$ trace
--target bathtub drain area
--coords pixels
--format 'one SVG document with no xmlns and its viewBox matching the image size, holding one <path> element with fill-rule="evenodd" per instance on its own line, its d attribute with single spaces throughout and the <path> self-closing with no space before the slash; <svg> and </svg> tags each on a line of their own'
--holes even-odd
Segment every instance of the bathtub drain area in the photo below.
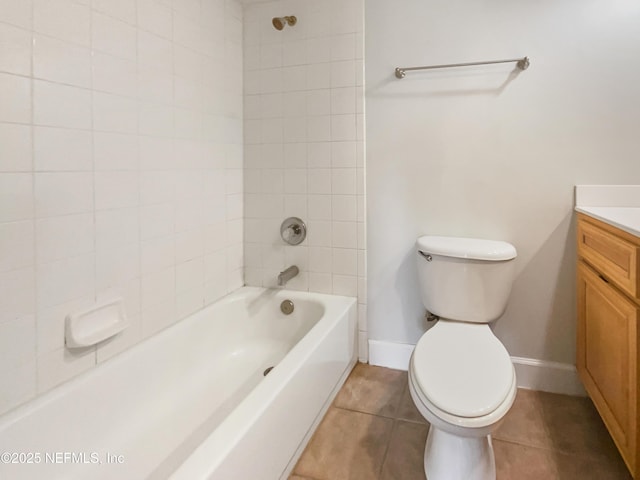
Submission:
<svg viewBox="0 0 640 480">
<path fill-rule="evenodd" d="M 290 315 L 294 310 L 294 303 L 290 300 L 287 299 L 282 302 L 280 306 L 281 312 L 286 315 Z"/>
</svg>

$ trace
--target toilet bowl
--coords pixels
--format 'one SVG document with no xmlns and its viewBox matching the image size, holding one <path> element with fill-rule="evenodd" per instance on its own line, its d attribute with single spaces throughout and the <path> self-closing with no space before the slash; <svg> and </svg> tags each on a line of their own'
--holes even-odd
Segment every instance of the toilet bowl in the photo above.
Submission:
<svg viewBox="0 0 640 480">
<path fill-rule="evenodd" d="M 428 311 L 440 317 L 439 321 L 420 338 L 411 357 L 409 372 L 409 387 L 411 396 L 418 410 L 431 425 L 425 447 L 425 472 L 429 480 L 496 480 L 495 463 L 490 433 L 497 427 L 512 405 L 517 391 L 515 371 L 507 351 L 490 329 L 488 324 L 503 314 L 510 293 L 516 252 L 513 246 L 505 242 L 449 237 L 420 237 L 417 242 L 419 275 L 423 302 Z"/>
</svg>

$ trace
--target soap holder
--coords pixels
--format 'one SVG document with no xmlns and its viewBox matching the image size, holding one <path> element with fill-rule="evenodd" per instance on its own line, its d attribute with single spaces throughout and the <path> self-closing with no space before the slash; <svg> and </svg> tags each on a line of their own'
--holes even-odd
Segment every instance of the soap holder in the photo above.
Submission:
<svg viewBox="0 0 640 480">
<path fill-rule="evenodd" d="M 65 343 L 68 348 L 81 348 L 94 345 L 115 335 L 127 328 L 129 324 L 125 312 L 123 299 L 118 299 L 107 303 L 103 303 L 81 312 L 67 315 L 65 323 Z"/>
</svg>

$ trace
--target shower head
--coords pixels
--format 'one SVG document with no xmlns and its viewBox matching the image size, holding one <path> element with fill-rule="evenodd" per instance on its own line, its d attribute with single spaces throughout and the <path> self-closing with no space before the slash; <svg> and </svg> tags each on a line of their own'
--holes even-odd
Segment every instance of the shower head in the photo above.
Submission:
<svg viewBox="0 0 640 480">
<path fill-rule="evenodd" d="M 290 26 L 294 26 L 297 22 L 297 18 L 294 16 L 287 16 L 283 17 L 275 17 L 272 19 L 272 23 L 275 28 L 280 31 L 288 24 Z"/>
</svg>

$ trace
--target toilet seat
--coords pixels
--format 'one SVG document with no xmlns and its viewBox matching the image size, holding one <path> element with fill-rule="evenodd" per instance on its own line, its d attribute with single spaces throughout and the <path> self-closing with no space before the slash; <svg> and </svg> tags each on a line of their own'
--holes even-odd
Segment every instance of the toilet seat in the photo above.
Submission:
<svg viewBox="0 0 640 480">
<path fill-rule="evenodd" d="M 411 375 L 414 389 L 427 408 L 444 420 L 457 425 L 468 424 L 484 424 L 491 414 L 507 403 L 507 411 L 513 400 L 508 401 L 515 393 L 515 372 L 509 356 L 503 345 L 493 334 L 488 325 L 457 322 L 441 320 L 420 339 L 413 353 L 411 363 Z"/>
<path fill-rule="evenodd" d="M 515 399 L 517 391 L 517 387 L 514 374 L 514 381 L 512 387 L 501 405 L 488 415 L 468 418 L 455 416 L 439 409 L 431 403 L 421 390 L 415 379 L 415 372 L 412 356 L 408 373 L 409 389 L 415 405 L 423 417 L 433 426 L 457 435 L 473 437 L 487 435 L 491 432 L 497 423 L 504 417 L 511 407 Z"/>
</svg>

